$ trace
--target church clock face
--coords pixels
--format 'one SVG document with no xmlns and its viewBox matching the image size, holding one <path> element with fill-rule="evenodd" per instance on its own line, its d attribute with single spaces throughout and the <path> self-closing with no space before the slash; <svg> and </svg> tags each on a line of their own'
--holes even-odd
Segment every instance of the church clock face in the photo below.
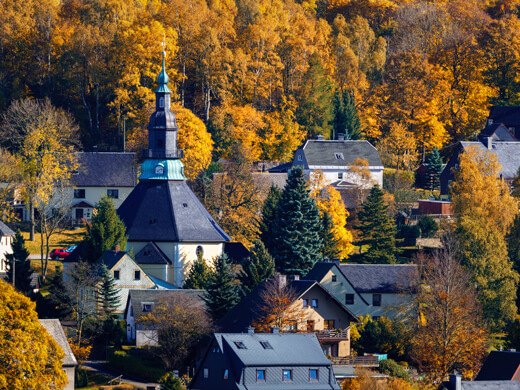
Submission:
<svg viewBox="0 0 520 390">
<path fill-rule="evenodd" d="M 156 165 L 155 170 L 155 174 L 158 175 L 163 175 L 164 173 L 164 166 L 160 164 L 158 165 Z"/>
</svg>

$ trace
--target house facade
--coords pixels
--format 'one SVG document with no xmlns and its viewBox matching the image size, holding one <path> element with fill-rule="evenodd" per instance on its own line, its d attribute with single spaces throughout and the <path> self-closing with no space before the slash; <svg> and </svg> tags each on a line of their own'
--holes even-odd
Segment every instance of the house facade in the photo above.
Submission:
<svg viewBox="0 0 520 390">
<path fill-rule="evenodd" d="M 142 316 L 153 311 L 154 307 L 162 301 L 172 296 L 189 297 L 194 297 L 200 305 L 204 305 L 202 298 L 203 290 L 191 290 L 187 289 L 167 290 L 155 290 L 131 289 L 127 297 L 124 315 L 127 327 L 126 334 L 128 343 L 134 344 L 138 347 L 153 346 L 157 346 L 158 340 L 157 329 L 141 320 Z"/>
<path fill-rule="evenodd" d="M 416 265 L 412 264 L 401 265 L 391 264 L 339 264 L 332 262 L 318 262 L 304 279 L 316 281 L 339 301 L 346 305 L 356 316 L 369 315 L 376 317 L 384 316 L 395 319 L 412 301 L 417 287 L 418 279 L 418 270 Z"/>
<path fill-rule="evenodd" d="M 4 223 L 0 221 L 0 277 L 5 276 L 8 267 L 6 258 L 6 254 L 9 254 L 13 253 L 12 247 L 12 243 L 15 235 L 15 232 L 11 229 Z"/>
<path fill-rule="evenodd" d="M 319 342 L 314 334 L 278 333 L 254 333 L 252 329 L 247 333 L 215 333 L 203 359 L 194 376 L 189 388 L 193 390 L 203 390 L 276 389 L 339 390 L 340 388 L 335 379 L 331 364 L 321 351 Z"/>
</svg>

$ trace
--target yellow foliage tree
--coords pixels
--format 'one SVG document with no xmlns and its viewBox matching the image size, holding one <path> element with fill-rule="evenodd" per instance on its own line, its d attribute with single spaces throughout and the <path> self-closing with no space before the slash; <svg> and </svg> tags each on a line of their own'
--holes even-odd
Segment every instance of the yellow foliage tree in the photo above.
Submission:
<svg viewBox="0 0 520 390">
<path fill-rule="evenodd" d="M 399 123 L 393 123 L 391 124 L 389 132 L 385 136 L 378 145 L 385 166 L 393 167 L 399 170 L 399 169 L 412 170 L 417 160 L 417 144 L 414 136 L 406 127 Z"/>
<path fill-rule="evenodd" d="M 265 120 L 266 126 L 260 131 L 262 151 L 262 159 L 274 161 L 289 161 L 294 153 L 305 137 L 306 133 L 302 128 L 295 120 L 293 113 L 290 111 L 284 111 L 282 112 L 273 112 L 265 115 Z"/>
<path fill-rule="evenodd" d="M 67 382 L 67 378 L 63 370 L 61 361 L 64 355 L 60 347 L 39 323 L 34 304 L 30 299 L 15 291 L 13 287 L 0 279 L 0 299 L 2 303 L 0 311 L 0 389 L 12 390 L 35 389 L 33 390 L 63 389 Z"/>
</svg>

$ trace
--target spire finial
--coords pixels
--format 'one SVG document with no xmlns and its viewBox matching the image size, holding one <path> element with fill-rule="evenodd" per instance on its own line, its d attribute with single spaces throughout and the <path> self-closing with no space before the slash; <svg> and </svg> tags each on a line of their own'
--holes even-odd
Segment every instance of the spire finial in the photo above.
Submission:
<svg viewBox="0 0 520 390">
<path fill-rule="evenodd" d="M 165 49 L 166 45 L 165 38 L 164 36 L 162 43 L 161 41 L 162 51 L 162 69 L 157 78 L 158 88 L 155 92 L 170 92 L 169 87 L 168 89 L 167 85 L 169 81 L 169 78 L 166 72 L 166 67 L 165 63 L 166 53 Z"/>
</svg>

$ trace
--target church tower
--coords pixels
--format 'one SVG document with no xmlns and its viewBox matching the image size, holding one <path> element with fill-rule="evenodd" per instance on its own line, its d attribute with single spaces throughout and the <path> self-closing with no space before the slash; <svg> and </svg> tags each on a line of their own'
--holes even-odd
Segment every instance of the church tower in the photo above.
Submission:
<svg viewBox="0 0 520 390">
<path fill-rule="evenodd" d="M 128 238 L 128 247 L 135 255 L 135 260 L 147 274 L 176 287 L 182 287 L 184 276 L 197 256 L 202 256 L 208 261 L 224 252 L 224 243 L 230 240 L 228 236 L 210 215 L 200 201 L 187 185 L 182 162 L 183 152 L 178 147 L 177 140 L 178 128 L 175 115 L 171 110 L 171 92 L 168 86 L 169 79 L 165 68 L 165 53 L 162 52 L 162 69 L 157 78 L 156 101 L 155 112 L 151 115 L 148 127 L 148 148 L 145 152 L 145 159 L 141 166 L 141 173 L 138 184 L 118 209 L 118 214 L 126 226 Z"/>
</svg>

